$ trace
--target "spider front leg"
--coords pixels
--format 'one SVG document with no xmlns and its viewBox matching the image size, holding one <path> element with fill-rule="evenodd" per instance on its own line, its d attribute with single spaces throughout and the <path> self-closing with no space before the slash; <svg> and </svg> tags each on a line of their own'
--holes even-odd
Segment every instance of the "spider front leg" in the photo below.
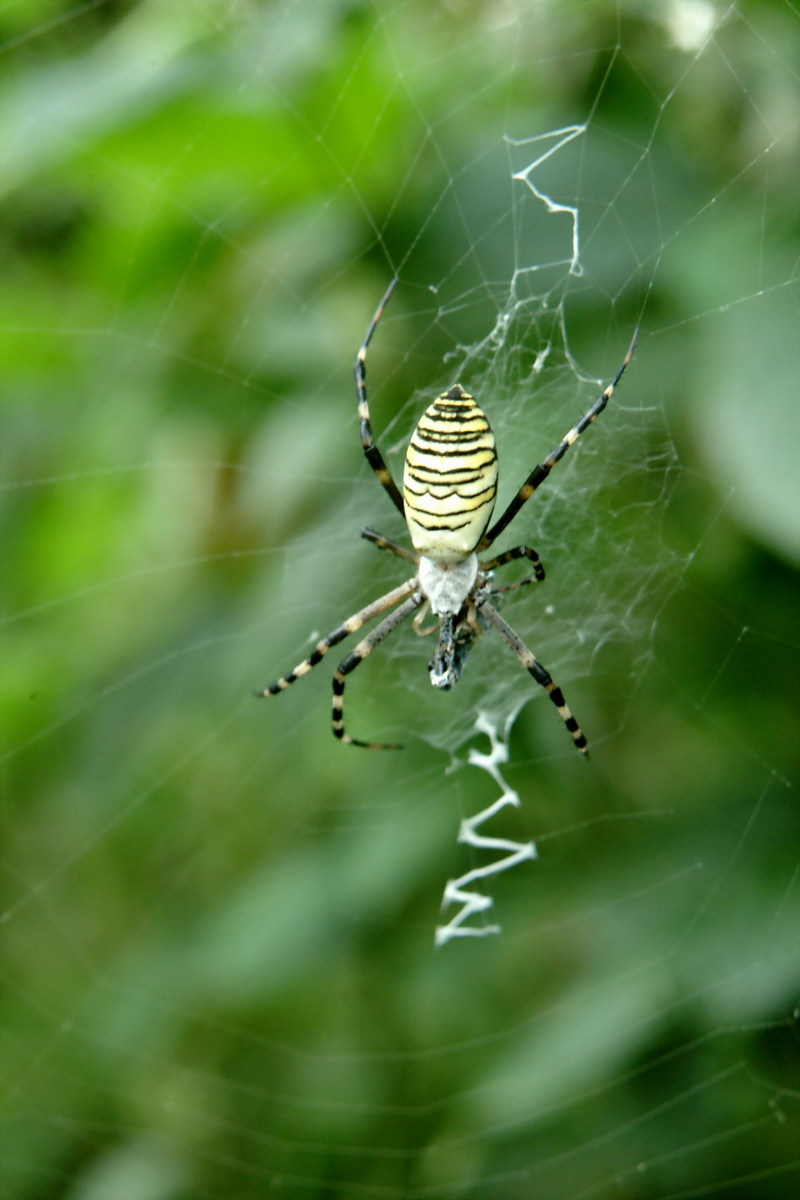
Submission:
<svg viewBox="0 0 800 1200">
<path fill-rule="evenodd" d="M 512 649 L 522 665 L 545 690 L 558 711 L 576 747 L 584 756 L 588 757 L 587 741 L 565 701 L 562 691 L 555 683 L 549 673 L 489 602 L 484 602 L 480 607 L 479 612 L 497 631 L 501 637 Z"/>
<path fill-rule="evenodd" d="M 531 547 L 521 545 L 505 552 L 494 558 L 481 564 L 481 571 L 486 572 L 491 571 L 508 563 L 526 557 L 533 565 L 533 574 L 515 582 L 496 588 L 491 589 L 490 594 L 495 595 L 514 590 L 535 582 L 542 582 L 545 577 L 545 572 L 538 553 Z"/>
<path fill-rule="evenodd" d="M 424 598 L 420 592 L 416 591 L 397 609 L 376 626 L 347 656 L 339 665 L 333 679 L 332 730 L 335 737 L 344 743 L 371 749 L 401 749 L 403 744 L 391 743 L 374 743 L 358 740 L 345 733 L 343 717 L 343 696 L 345 688 L 345 677 L 367 658 L 375 647 L 386 637 L 408 616 L 423 603 Z"/>
<path fill-rule="evenodd" d="M 319 663 L 331 647 L 359 629 L 366 623 L 409 595 L 417 586 L 416 578 L 412 578 L 350 617 L 324 638 L 319 641 L 309 657 L 304 660 L 290 672 L 267 687 L 254 693 L 258 697 L 262 698 L 280 693 Z"/>
</svg>

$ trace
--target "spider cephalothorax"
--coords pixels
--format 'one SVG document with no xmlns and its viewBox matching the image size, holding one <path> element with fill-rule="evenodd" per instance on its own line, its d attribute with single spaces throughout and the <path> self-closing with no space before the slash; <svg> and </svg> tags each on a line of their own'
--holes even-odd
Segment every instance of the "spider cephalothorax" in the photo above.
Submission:
<svg viewBox="0 0 800 1200">
<path fill-rule="evenodd" d="M 407 522 L 414 552 L 369 529 L 361 531 L 366 539 L 415 565 L 414 576 L 346 620 L 318 643 L 309 657 L 288 674 L 256 694 L 262 696 L 278 694 L 315 666 L 331 647 L 373 619 L 393 608 L 340 663 L 333 677 L 332 733 L 342 742 L 373 748 L 397 748 L 393 745 L 359 741 L 344 732 L 343 711 L 344 678 L 407 617 L 416 612 L 414 627 L 420 635 L 436 631 L 437 641 L 429 667 L 431 684 L 446 691 L 458 681 L 470 648 L 483 631 L 492 626 L 555 704 L 579 752 L 587 754 L 587 743 L 560 690 L 547 671 L 504 620 L 491 601 L 497 594 L 544 580 L 544 570 L 536 550 L 523 544 L 485 561 L 478 556 L 490 548 L 558 462 L 605 407 L 634 353 L 636 334 L 613 381 L 545 459 L 533 469 L 500 517 L 490 526 L 497 490 L 497 450 L 489 421 L 472 396 L 457 383 L 433 401 L 422 416 L 408 444 L 402 495 L 372 437 L 366 386 L 366 353 L 396 280 L 392 281 L 379 305 L 356 358 L 354 369 L 362 447 L 370 466 Z M 531 575 L 503 587 L 493 587 L 493 570 L 523 557 L 531 562 Z M 420 623 L 429 609 L 437 623 L 425 630 Z"/>
</svg>

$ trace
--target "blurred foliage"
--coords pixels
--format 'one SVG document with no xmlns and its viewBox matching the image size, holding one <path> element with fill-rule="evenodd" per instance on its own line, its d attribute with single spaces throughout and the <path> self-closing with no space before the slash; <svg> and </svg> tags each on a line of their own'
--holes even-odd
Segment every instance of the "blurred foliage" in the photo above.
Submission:
<svg viewBox="0 0 800 1200">
<path fill-rule="evenodd" d="M 797 996 L 796 806 L 798 294 L 797 14 L 787 4 L 741 3 L 703 35 L 709 4 L 376 1 L 64 3 L 33 0 L 3 6 L 2 235 L 5 842 L 4 856 L 5 1130 L 2 1195 L 30 1200 L 183 1200 L 236 1195 L 550 1197 L 789 1196 L 797 1112 L 792 1097 L 792 1008 Z M 659 413 L 674 453 L 661 498 L 648 495 L 646 513 L 674 568 L 650 593 L 645 635 L 600 646 L 568 695 L 593 741 L 592 764 L 578 762 L 545 704 L 530 704 L 513 727 L 508 777 L 524 804 L 491 831 L 539 843 L 540 861 L 499 878 L 493 890 L 503 936 L 431 950 L 443 882 L 467 868 L 457 823 L 495 795 L 492 784 L 416 738 L 400 758 L 347 752 L 327 732 L 329 669 L 267 708 L 248 694 L 306 653 L 308 631 L 328 627 L 401 577 L 354 536 L 389 508 L 360 462 L 349 369 L 368 317 L 397 263 L 402 279 L 370 365 L 383 428 L 400 444 L 415 387 L 444 376 L 443 354 L 486 334 L 496 279 L 507 289 L 521 231 L 500 179 L 512 140 L 587 119 L 595 133 L 575 178 L 553 176 L 564 203 L 579 198 L 590 276 L 564 300 L 580 359 L 608 365 L 640 313 L 643 339 L 627 385 Z M 364 667 L 351 718 L 380 733 L 445 711 L 402 686 L 401 653 Z M 642 504 L 642 476 L 628 471 L 608 495 L 617 510 Z M 482 300 L 439 323 L 429 287 Z M 624 571 L 644 580 L 650 568 L 647 538 L 626 548 Z M 513 669 L 510 661 L 480 648 L 472 671 Z M 654 427 L 628 455 L 661 454 Z M 626 190 L 619 181 L 643 157 L 647 168 Z"/>
</svg>

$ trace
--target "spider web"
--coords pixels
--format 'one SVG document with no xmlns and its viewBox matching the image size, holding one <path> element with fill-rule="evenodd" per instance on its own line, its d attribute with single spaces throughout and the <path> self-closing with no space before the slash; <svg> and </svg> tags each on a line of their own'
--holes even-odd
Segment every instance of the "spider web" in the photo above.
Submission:
<svg viewBox="0 0 800 1200">
<path fill-rule="evenodd" d="M 37 3 L 3 7 L 3 182 L 9 265 L 2 299 L 7 388 L 4 403 L 4 1003 L 2 1197 L 117 1200 L 284 1196 L 532 1198 L 793 1196 L 797 1169 L 797 811 L 791 698 L 796 694 L 797 172 L 797 14 L 791 5 L 462 3 Z M 404 577 L 403 564 L 357 538 L 364 525 L 403 541 L 402 523 L 361 457 L 350 367 L 377 299 L 394 273 L 400 281 L 369 352 L 373 430 L 397 479 L 411 428 L 433 396 L 458 379 L 484 404 L 499 442 L 502 505 L 616 373 L 637 324 L 639 349 L 612 401 L 496 545 L 534 544 L 547 581 L 503 596 L 502 613 L 552 672 L 590 740 L 592 761 L 581 762 L 550 703 L 497 638 L 481 638 L 451 694 L 429 687 L 430 640 L 401 629 L 347 680 L 345 719 L 355 736 L 407 741 L 403 754 L 361 754 L 336 745 L 328 730 L 330 680 L 339 647 L 297 687 L 263 704 L 249 695 L 306 656 L 317 638 Z"/>
</svg>

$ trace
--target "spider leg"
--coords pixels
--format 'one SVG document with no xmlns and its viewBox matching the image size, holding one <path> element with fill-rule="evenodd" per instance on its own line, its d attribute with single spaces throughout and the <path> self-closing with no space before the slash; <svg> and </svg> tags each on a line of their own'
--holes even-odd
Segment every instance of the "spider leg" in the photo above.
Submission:
<svg viewBox="0 0 800 1200">
<path fill-rule="evenodd" d="M 361 531 L 361 537 L 375 544 L 380 549 L 387 550 L 399 557 L 416 565 L 418 561 L 418 557 L 404 547 L 384 536 L 370 529 L 366 528 Z"/>
<path fill-rule="evenodd" d="M 339 665 L 333 677 L 332 727 L 333 735 L 344 743 L 371 749 L 401 749 L 403 744 L 389 743 L 374 743 L 358 740 L 345 733 L 343 718 L 343 696 L 345 688 L 345 677 L 367 658 L 375 647 L 386 637 L 408 616 L 423 603 L 424 598 L 421 592 L 416 591 L 398 608 L 375 627 L 346 657 Z"/>
<path fill-rule="evenodd" d="M 367 622 L 379 615 L 408 596 L 417 586 L 416 578 L 413 578 L 378 599 L 350 617 L 319 642 L 309 656 L 289 673 L 262 690 L 257 690 L 254 694 L 261 698 L 281 692 L 309 671 L 321 661 L 331 647 L 359 629 Z"/>
<path fill-rule="evenodd" d="M 564 437 L 545 459 L 534 468 L 504 512 L 483 537 L 478 547 L 479 552 L 488 548 L 515 517 L 522 507 L 549 475 L 555 465 L 580 436 L 605 408 L 631 360 L 636 346 L 639 331 L 637 327 L 621 366 L 613 379 L 590 408 L 578 422 Z"/>
<path fill-rule="evenodd" d="M 554 682 L 549 673 L 489 602 L 484 602 L 478 610 L 489 622 L 514 652 L 523 666 L 545 690 L 558 711 L 577 748 L 583 755 L 588 757 L 587 741 L 564 699 L 562 691 Z"/>
<path fill-rule="evenodd" d="M 517 559 L 526 558 L 533 564 L 533 574 L 515 582 L 491 590 L 490 594 L 495 595 L 506 592 L 511 591 L 534 582 L 542 582 L 545 577 L 545 572 L 538 553 L 532 548 L 524 545 L 520 545 L 503 553 L 496 557 L 481 564 L 481 570 L 485 572 L 493 570 Z"/>
<path fill-rule="evenodd" d="M 529 575 L 522 579 L 496 588 L 491 588 L 488 594 L 491 596 L 496 596 L 510 592 L 531 584 L 541 582 L 535 575 Z"/>
<path fill-rule="evenodd" d="M 373 441 L 368 403 L 366 381 L 366 355 L 371 340 L 397 281 L 397 276 L 391 282 L 380 302 L 357 355 L 354 367 L 354 375 L 360 423 L 360 433 L 363 450 L 371 468 L 401 514 L 405 513 L 403 497 L 393 479 L 380 451 Z"/>
</svg>

